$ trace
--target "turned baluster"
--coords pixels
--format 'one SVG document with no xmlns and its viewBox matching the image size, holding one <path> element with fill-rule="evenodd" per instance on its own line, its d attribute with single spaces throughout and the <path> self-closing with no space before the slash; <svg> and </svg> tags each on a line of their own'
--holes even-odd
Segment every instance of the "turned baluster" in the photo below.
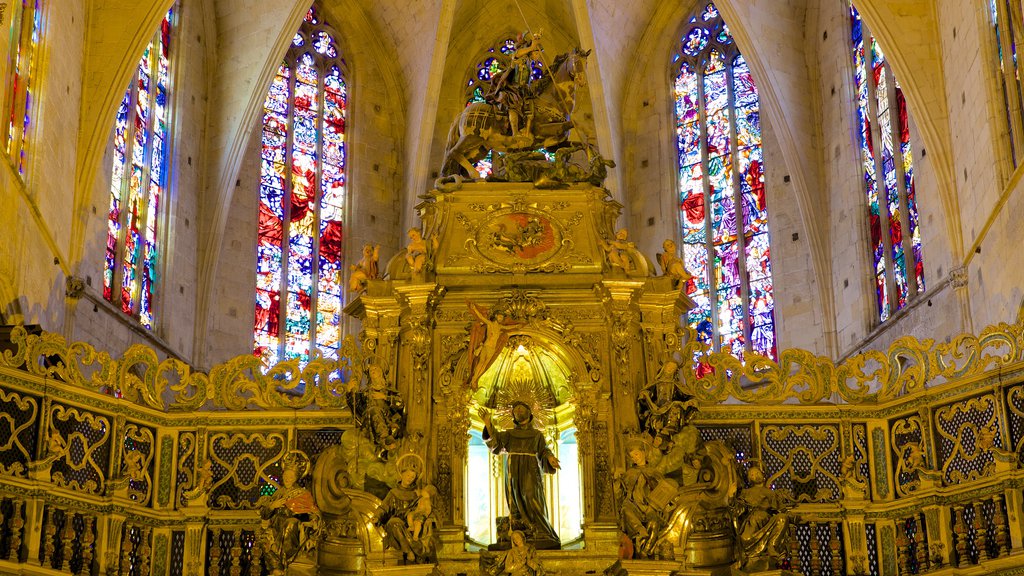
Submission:
<svg viewBox="0 0 1024 576">
<path fill-rule="evenodd" d="M 55 511 L 52 507 L 47 510 L 44 526 L 43 556 L 40 563 L 44 566 L 52 565 L 55 549 L 55 544 L 54 540 L 57 530 L 54 518 Z"/>
<path fill-rule="evenodd" d="M 94 528 L 96 519 L 92 516 L 83 516 L 83 532 L 81 536 L 81 563 L 78 572 L 78 576 L 86 576 L 91 573 L 91 569 L 93 554 L 93 547 L 95 540 Z"/>
<path fill-rule="evenodd" d="M 843 559 L 841 555 L 841 541 L 842 539 L 841 524 L 837 522 L 829 524 L 829 529 L 832 533 L 829 544 L 831 555 L 831 567 L 833 575 L 838 576 L 844 574 L 843 569 Z"/>
<path fill-rule="evenodd" d="M 144 575 L 148 575 L 150 571 L 149 567 L 151 556 L 151 549 L 150 542 L 152 529 L 149 527 L 144 527 L 139 530 L 141 530 L 138 548 L 136 556 L 138 560 L 139 569 L 138 573 Z"/>
<path fill-rule="evenodd" d="M 210 555 L 209 572 L 210 576 L 221 576 L 221 557 L 222 553 L 221 544 L 221 528 L 212 528 L 212 540 L 210 548 Z"/>
<path fill-rule="evenodd" d="M 993 520 L 995 524 L 995 541 L 997 549 L 997 556 L 1001 556 L 1004 552 L 1008 553 L 1010 550 L 1010 546 L 1008 528 L 1008 519 L 1005 508 L 1005 496 L 1002 494 L 997 494 L 992 499 L 994 509 Z"/>
<path fill-rule="evenodd" d="M 929 569 L 930 561 L 928 551 L 928 543 L 924 533 L 924 520 L 919 518 L 913 520 L 917 529 L 916 530 L 914 538 L 916 545 L 915 549 L 918 572 L 923 572 Z"/>
<path fill-rule="evenodd" d="M 797 526 L 794 522 L 789 525 L 790 536 L 789 541 L 790 569 L 794 572 L 803 573 L 803 566 L 802 566 L 799 554 L 800 542 L 798 536 Z"/>
<path fill-rule="evenodd" d="M 133 534 L 135 530 L 134 525 L 126 524 L 122 540 L 120 566 L 120 574 L 126 576 L 131 574 L 132 559 L 131 559 L 134 549 Z"/>
<path fill-rule="evenodd" d="M 963 506 L 958 504 L 953 507 L 954 513 L 954 527 L 953 531 L 955 540 L 955 552 L 954 565 L 958 567 L 966 560 L 969 560 L 966 555 L 966 544 L 967 532 L 965 524 L 965 510 Z"/>
<path fill-rule="evenodd" d="M 262 571 L 262 562 L 263 550 L 256 538 L 256 532 L 254 532 L 250 549 L 250 574 L 260 574 Z"/>
<path fill-rule="evenodd" d="M 0 526 L 3 526 L 7 518 L 3 513 L 2 502 L 5 499 L 0 499 Z M 12 502 L 12 506 L 13 508 L 13 504 Z"/>
<path fill-rule="evenodd" d="M 11 535 L 7 559 L 15 562 L 19 562 L 21 557 L 20 553 L 22 545 L 22 532 L 25 523 L 22 514 L 25 504 L 23 500 L 19 499 L 15 499 L 13 503 L 12 515 L 8 520 L 8 529 Z"/>
<path fill-rule="evenodd" d="M 241 557 L 242 549 L 241 544 L 242 534 L 241 530 L 235 530 L 231 532 L 232 544 L 230 551 L 231 561 L 230 576 L 241 576 Z"/>
<path fill-rule="evenodd" d="M 987 541 L 987 528 L 984 516 L 982 502 L 978 501 L 973 503 L 974 513 L 974 519 L 973 524 L 975 532 L 974 535 L 974 543 L 977 551 L 979 563 L 988 559 Z"/>
<path fill-rule="evenodd" d="M 811 574 L 821 574 L 821 549 L 818 531 L 819 526 L 815 524 L 809 524 L 810 534 L 811 568 Z"/>
<path fill-rule="evenodd" d="M 899 519 L 896 524 L 897 537 L 896 539 L 897 551 L 898 569 L 900 574 L 910 574 L 910 564 L 909 541 L 906 534 L 906 519 Z"/>
<path fill-rule="evenodd" d="M 64 510 L 64 518 L 63 527 L 60 533 L 62 547 L 61 568 L 65 568 L 69 569 L 73 551 L 73 545 L 75 540 L 74 521 L 75 514 L 69 510 Z"/>
</svg>

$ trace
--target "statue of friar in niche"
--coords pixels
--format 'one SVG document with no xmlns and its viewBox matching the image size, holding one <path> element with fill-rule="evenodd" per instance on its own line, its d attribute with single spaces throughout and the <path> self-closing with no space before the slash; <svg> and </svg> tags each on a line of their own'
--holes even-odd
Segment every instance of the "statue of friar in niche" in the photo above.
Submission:
<svg viewBox="0 0 1024 576">
<path fill-rule="evenodd" d="M 517 401 L 513 404 L 512 413 L 514 424 L 512 429 L 498 431 L 492 422 L 491 415 L 486 409 L 479 409 L 479 415 L 484 424 L 483 440 L 494 454 L 508 453 L 504 474 L 505 492 L 510 515 L 512 529 L 522 531 L 528 543 L 539 549 L 560 549 L 560 540 L 549 520 L 545 502 L 543 473 L 553 474 L 560 469 L 559 461 L 547 446 L 542 432 L 534 427 L 532 411 L 526 403 Z M 508 547 L 500 543 L 491 547 L 499 549 Z"/>
</svg>

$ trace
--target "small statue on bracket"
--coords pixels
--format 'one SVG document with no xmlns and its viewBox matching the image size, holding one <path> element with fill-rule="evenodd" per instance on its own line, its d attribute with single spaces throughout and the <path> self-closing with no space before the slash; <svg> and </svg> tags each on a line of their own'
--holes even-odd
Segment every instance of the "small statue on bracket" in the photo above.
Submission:
<svg viewBox="0 0 1024 576">
<path fill-rule="evenodd" d="M 405 433 L 406 409 L 401 395 L 389 384 L 381 366 L 374 364 L 367 367 L 367 387 L 361 391 L 358 379 L 353 379 L 348 385 L 349 404 L 358 425 L 364 430 L 379 452 L 378 457 L 384 458 L 387 453 L 398 447 L 398 443 Z"/>
<path fill-rule="evenodd" d="M 422 282 L 425 280 L 425 276 L 428 266 L 429 255 L 438 249 L 438 241 L 436 236 L 432 237 L 430 243 L 422 237 L 422 232 L 417 228 L 410 228 L 406 234 L 409 238 L 409 242 L 406 247 L 405 258 L 410 270 L 413 281 Z"/>
<path fill-rule="evenodd" d="M 194 479 L 191 488 L 185 490 L 182 494 L 189 506 L 196 506 L 205 507 L 207 501 L 208 495 L 213 483 L 213 476 L 210 459 L 205 459 L 201 464 L 196 467 Z"/>
<path fill-rule="evenodd" d="M 605 251 L 607 259 L 610 265 L 614 268 L 618 268 L 627 273 L 632 271 L 636 268 L 633 256 L 635 250 L 635 243 L 628 240 L 628 230 L 624 228 L 617 230 L 613 239 L 600 241 Z"/>
<path fill-rule="evenodd" d="M 663 243 L 663 248 L 664 252 L 657 254 L 657 260 L 662 269 L 663 276 L 672 277 L 674 288 L 681 288 L 692 276 L 686 270 L 683 260 L 677 255 L 675 242 L 671 239 L 666 239 Z"/>
<path fill-rule="evenodd" d="M 379 269 L 378 265 L 380 245 L 373 245 L 366 243 L 362 250 L 362 259 L 356 264 L 349 266 L 352 271 L 349 282 L 349 290 L 362 293 L 366 291 L 369 280 L 374 280 L 379 278 Z"/>
<path fill-rule="evenodd" d="M 39 480 L 50 482 L 51 479 L 50 472 L 52 464 L 57 460 L 66 455 L 67 451 L 67 445 L 61 434 L 55 429 L 51 428 L 47 436 L 46 445 L 46 452 L 43 458 L 30 463 L 28 467 L 30 477 Z"/>
</svg>

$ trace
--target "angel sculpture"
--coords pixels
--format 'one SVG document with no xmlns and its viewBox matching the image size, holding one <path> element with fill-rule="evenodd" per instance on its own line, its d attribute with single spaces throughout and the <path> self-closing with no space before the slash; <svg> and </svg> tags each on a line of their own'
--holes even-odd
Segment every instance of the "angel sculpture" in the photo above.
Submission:
<svg viewBox="0 0 1024 576">
<path fill-rule="evenodd" d="M 666 239 L 663 243 L 663 252 L 656 255 L 658 262 L 662 269 L 663 275 L 672 278 L 674 287 L 679 288 L 685 284 L 692 276 L 686 270 L 683 260 L 677 255 L 675 242 L 670 239 Z"/>
<path fill-rule="evenodd" d="M 356 264 L 350 266 L 352 272 L 349 282 L 349 291 L 365 292 L 369 281 L 379 278 L 379 269 L 378 265 L 380 245 L 373 245 L 366 243 L 362 250 L 362 259 Z"/>
</svg>

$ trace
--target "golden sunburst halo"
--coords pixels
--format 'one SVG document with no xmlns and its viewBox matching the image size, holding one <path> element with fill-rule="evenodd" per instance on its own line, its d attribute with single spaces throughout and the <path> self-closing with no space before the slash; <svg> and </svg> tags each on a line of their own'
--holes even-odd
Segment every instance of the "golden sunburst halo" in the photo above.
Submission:
<svg viewBox="0 0 1024 576">
<path fill-rule="evenodd" d="M 523 402 L 530 408 L 534 418 L 533 426 L 540 429 L 545 429 L 554 423 L 554 413 L 555 399 L 550 390 L 532 378 L 520 377 L 514 377 L 498 390 L 496 415 L 498 424 L 502 428 L 510 428 L 514 426 L 512 414 L 512 407 L 517 402 Z"/>
</svg>

